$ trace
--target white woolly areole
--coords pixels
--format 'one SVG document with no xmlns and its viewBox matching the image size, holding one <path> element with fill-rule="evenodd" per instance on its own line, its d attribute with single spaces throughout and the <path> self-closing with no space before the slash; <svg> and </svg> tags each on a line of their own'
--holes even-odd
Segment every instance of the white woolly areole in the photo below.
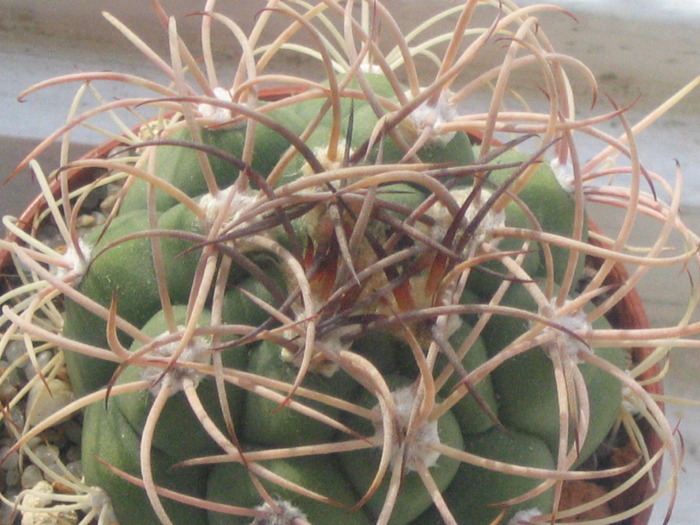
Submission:
<svg viewBox="0 0 700 525">
<path fill-rule="evenodd" d="M 360 66 L 360 70 L 367 73 L 377 74 L 381 74 L 382 70 L 380 66 L 379 65 L 370 63 L 365 61 Z"/>
<path fill-rule="evenodd" d="M 346 329 L 340 328 L 333 331 L 321 340 L 316 340 L 309 368 L 312 372 L 317 373 L 329 378 L 333 376 L 339 369 L 339 365 L 328 357 L 350 349 L 352 345 L 352 340 L 343 336 L 352 332 L 352 328 L 348 327 Z M 280 352 L 282 361 L 293 364 L 298 367 L 301 366 L 303 358 L 303 351 L 299 352 L 294 352 L 283 346 Z M 288 339 L 292 339 L 298 334 L 291 330 L 284 331 L 284 337 Z"/>
<path fill-rule="evenodd" d="M 185 379 L 191 379 L 196 385 L 201 379 L 201 374 L 195 370 L 176 364 L 163 375 L 164 370 L 160 367 L 144 367 L 142 371 L 142 379 L 150 382 L 152 386 L 150 390 L 153 396 L 157 395 L 166 381 L 173 395 L 183 389 L 183 383 Z M 194 337 L 185 347 L 178 358 L 178 362 L 195 362 L 209 365 L 211 361 L 210 344 L 206 337 Z M 152 358 L 169 359 L 173 357 L 180 346 L 180 340 L 158 346 L 158 340 L 170 337 L 172 333 L 166 332 L 155 338 L 156 347 L 147 355 Z M 180 326 L 180 330 L 185 328 Z"/>
<path fill-rule="evenodd" d="M 287 501 L 283 500 L 276 500 L 277 510 L 267 503 L 257 507 L 256 510 L 264 512 L 266 514 L 253 520 L 250 525 L 295 525 L 298 523 L 308 523 L 308 518 L 302 511 Z"/>
<path fill-rule="evenodd" d="M 90 258 L 92 247 L 82 239 L 78 239 L 78 244 L 79 250 L 76 250 L 75 246 L 71 245 L 67 247 L 66 252 L 61 256 L 62 264 L 53 266 L 52 271 L 60 280 L 69 276 L 75 276 L 82 277 L 87 269 Z"/>
<path fill-rule="evenodd" d="M 323 168 L 327 171 L 339 169 L 344 167 L 343 162 L 347 142 L 343 139 L 339 139 L 337 145 L 335 159 L 331 160 L 328 155 L 330 149 L 326 146 L 314 147 L 312 150 L 314 156 Z M 321 191 L 329 191 L 326 186 L 305 188 L 298 193 L 303 194 L 312 194 Z M 313 169 L 306 161 L 301 168 L 302 176 L 311 176 L 315 174 Z M 354 153 L 354 149 L 350 148 L 350 154 Z"/>
<path fill-rule="evenodd" d="M 223 225 L 233 224 L 239 220 L 244 214 L 257 200 L 256 193 L 249 191 L 240 191 L 237 185 L 233 185 L 221 190 L 215 195 L 208 193 L 201 197 L 199 203 L 200 207 L 204 210 L 205 216 L 204 221 L 208 227 L 213 224 L 223 207 L 227 207 L 227 216 Z"/>
<path fill-rule="evenodd" d="M 224 208 L 226 216 L 221 225 L 222 230 L 250 225 L 260 218 L 260 214 L 250 212 L 259 203 L 260 193 L 248 190 L 241 191 L 239 185 L 235 184 L 227 188 L 220 190 L 217 195 L 207 194 L 201 197 L 199 203 L 205 214 L 202 224 L 203 230 L 208 231 Z M 237 249 L 245 252 L 246 246 L 245 236 L 235 241 Z M 275 232 L 274 227 L 257 233 L 256 235 L 265 235 L 272 238 Z M 241 220 L 246 215 L 252 215 L 248 220 Z"/>
<path fill-rule="evenodd" d="M 210 104 L 202 103 L 197 106 L 198 111 L 202 117 L 211 120 L 221 123 L 231 120 L 231 114 L 230 110 Z M 212 89 L 216 98 L 222 101 L 228 102 L 232 101 L 231 93 L 227 90 L 220 87 Z"/>
<path fill-rule="evenodd" d="M 457 113 L 453 105 L 448 102 L 447 93 L 441 92 L 436 105 L 431 105 L 427 102 L 422 103 L 409 115 L 409 119 L 420 135 L 426 129 L 431 130 L 429 141 L 430 143 L 444 146 L 454 138 L 456 131 L 442 133 L 442 127 L 456 118 Z"/>
<path fill-rule="evenodd" d="M 569 163 L 560 163 L 559 159 L 555 158 L 550 162 L 550 166 L 560 186 L 568 193 L 573 194 L 575 190 L 575 180 L 573 166 Z"/>
<path fill-rule="evenodd" d="M 35 484 L 31 489 L 23 491 L 19 498 L 21 499 L 20 508 L 22 511 L 22 516 L 21 525 L 52 525 L 73 524 L 78 523 L 78 515 L 74 509 L 67 508 L 54 504 L 59 502 L 61 498 L 50 483 L 42 480 Z"/>
<path fill-rule="evenodd" d="M 475 247 L 492 238 L 491 232 L 495 229 L 505 227 L 505 213 L 501 211 L 497 212 L 492 209 L 488 211 L 474 232 L 472 241 L 465 247 L 465 251 L 469 251 L 471 247 Z M 440 241 L 444 238 L 454 220 L 454 216 L 442 203 L 438 202 L 430 208 L 427 215 L 434 219 L 435 223 L 430 227 L 429 234 L 431 238 Z M 459 230 L 463 231 L 473 220 L 491 196 L 489 191 L 481 189 L 479 197 L 472 201 L 465 213 Z M 466 202 L 472 192 L 472 188 L 458 188 L 450 192 L 460 206 Z"/>
<path fill-rule="evenodd" d="M 411 433 L 407 437 L 406 432 L 409 428 L 409 423 L 414 410 L 415 390 L 409 386 L 391 392 L 395 403 L 400 445 L 396 447 L 391 459 L 391 468 L 399 468 L 403 466 L 409 471 L 415 471 L 420 466 L 433 467 L 441 455 L 433 449 L 432 445 L 440 443 L 437 420 L 425 423 L 418 427 L 411 427 Z M 374 409 L 379 410 L 379 404 Z M 378 433 L 382 434 L 381 428 Z"/>
<path fill-rule="evenodd" d="M 541 511 L 535 507 L 531 508 L 525 509 L 519 511 L 514 514 L 512 518 L 508 521 L 507 525 L 528 525 L 535 522 L 531 521 L 531 520 L 542 515 Z"/>
<path fill-rule="evenodd" d="M 573 313 L 561 316 L 554 316 L 550 313 L 554 311 L 552 304 L 541 312 L 549 317 L 561 328 L 555 327 L 547 327 L 544 333 L 555 333 L 554 338 L 547 346 L 554 348 L 563 348 L 574 363 L 579 364 L 582 362 L 579 356 L 582 353 L 592 353 L 591 348 L 582 341 L 568 332 L 588 331 L 593 327 L 587 320 L 585 312 L 580 310 Z M 565 305 L 571 302 L 566 300 Z"/>
</svg>

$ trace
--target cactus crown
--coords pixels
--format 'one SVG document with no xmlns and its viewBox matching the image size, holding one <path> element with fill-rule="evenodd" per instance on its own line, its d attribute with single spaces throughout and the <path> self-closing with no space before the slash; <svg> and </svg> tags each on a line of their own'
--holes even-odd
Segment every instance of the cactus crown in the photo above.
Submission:
<svg viewBox="0 0 700 525">
<path fill-rule="evenodd" d="M 618 108 L 601 118 L 620 119 L 628 133 L 619 140 L 594 129 L 596 119 L 578 120 L 565 64 L 593 79 L 586 67 L 555 53 L 537 23 L 536 12 L 550 7 L 519 8 L 510 2 L 469 1 L 452 7 L 404 36 L 387 8 L 378 1 L 301 3 L 270 0 L 247 32 L 208 3 L 202 15 L 203 56 L 199 61 L 177 34 L 177 21 L 154 2 L 170 43 L 171 64 L 157 62 L 170 78 L 168 87 L 130 75 L 82 73 L 51 82 L 82 81 L 89 87 L 108 77 L 151 90 L 152 96 L 102 103 L 99 112 L 158 110 L 142 127 L 124 130 L 103 155 L 68 162 L 47 178 L 31 156 L 27 158 L 44 185 L 47 205 L 27 232 L 13 219 L 4 219 L 16 240 L 2 242 L 16 260 L 17 282 L 3 298 L 1 352 L 16 344 L 38 372 L 33 384 L 40 389 L 55 377 L 71 384 L 76 399 L 40 421 L 15 428 L 15 447 L 31 455 L 30 440 L 69 415 L 83 412 L 82 451 L 83 480 L 70 475 L 65 483 L 82 498 L 83 521 L 139 523 L 390 524 L 560 522 L 615 501 L 645 475 L 656 476 L 662 452 L 650 451 L 639 430 L 649 427 L 676 466 L 677 452 L 671 429 L 655 400 L 641 385 L 659 380 L 649 369 L 667 356 L 667 340 L 687 335 L 692 329 L 628 330 L 607 320 L 654 266 L 698 263 L 694 249 L 669 258 L 663 250 L 671 229 L 691 247 L 698 242 L 677 217 L 677 190 L 668 204 L 641 191 L 640 178 L 660 185 L 661 177 L 641 170 L 631 129 Z M 519 70 L 537 66 L 548 107 L 544 112 L 509 110 L 508 82 Z M 209 46 L 215 29 L 229 32 L 240 46 L 240 60 L 228 86 Z M 585 205 L 599 201 L 626 209 L 620 230 L 609 238 L 590 228 Z M 660 241 L 641 253 L 628 248 L 630 228 L 639 214 L 661 221 Z M 76 220 L 87 210 L 90 198 L 114 191 L 104 223 L 83 235 Z M 324 80 L 273 72 L 274 62 L 317 59 Z M 609 494 L 579 505 L 562 504 L 577 482 L 601 481 Z M 582 165 L 573 133 L 594 133 L 610 151 Z M 632 176 L 631 188 L 598 181 L 612 172 L 604 163 L 613 151 L 630 161 L 615 172 Z M 466 79 L 482 53 L 498 48 L 503 60 L 493 69 Z M 622 438 L 636 453 L 634 461 L 615 463 L 602 454 Z M 66 245 L 63 255 L 38 239 L 50 223 Z M 481 114 L 462 109 L 486 89 L 491 94 Z M 154 56 L 146 44 L 109 17 L 147 56 Z M 624 282 L 611 277 L 623 262 L 635 268 Z M 450 16 L 456 25 L 418 41 Z M 64 135 L 91 115 L 71 115 Z M 636 349 L 645 343 L 659 348 L 644 360 Z M 94 178 L 72 186 L 70 181 L 89 168 Z M 268 25 L 284 20 L 283 32 L 266 34 Z M 487 27 L 474 22 L 483 13 L 493 16 Z M 57 496 L 47 513 L 64 511 Z M 38 364 L 40 355 L 52 355 L 51 367 Z M 653 501 L 640 499 L 633 511 L 641 511 Z M 284 97 L 271 96 L 282 84 Z"/>
</svg>

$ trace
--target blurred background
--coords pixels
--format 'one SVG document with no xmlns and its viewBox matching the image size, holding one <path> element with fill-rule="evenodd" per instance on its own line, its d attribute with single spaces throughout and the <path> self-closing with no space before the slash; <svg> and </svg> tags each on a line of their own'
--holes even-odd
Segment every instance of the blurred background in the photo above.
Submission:
<svg viewBox="0 0 700 525">
<path fill-rule="evenodd" d="M 0 0 L 0 60 L 4 72 L 0 78 L 0 181 L 41 140 L 63 124 L 77 85 L 53 87 L 31 95 L 22 104 L 16 99 L 21 91 L 44 79 L 60 74 L 97 70 L 111 70 L 127 72 L 162 80 L 164 76 L 146 61 L 100 13 L 106 9 L 167 57 L 167 41 L 150 7 L 135 8 L 136 3 L 113 0 Z M 635 102 L 626 117 L 633 123 L 700 74 L 700 0 L 551 0 L 552 4 L 566 8 L 571 16 L 558 13 L 538 15 L 542 27 L 557 50 L 583 60 L 596 75 L 601 91 L 596 112 L 610 110 L 606 94 L 623 106 Z M 696 90 L 638 138 L 644 166 L 674 181 L 677 160 L 684 174 L 683 217 L 696 232 L 700 232 L 700 90 Z M 669 404 L 666 409 L 685 437 L 686 461 L 672 524 L 697 524 L 700 508 L 700 409 L 687 405 Z M 644 286 L 642 291 L 653 326 L 679 318 L 684 305 L 680 299 L 691 285 L 684 275 L 670 274 Z M 676 349 L 666 387 L 668 394 L 700 399 L 700 350 Z M 18 215 L 39 189 L 27 170 L 0 187 L 0 215 Z M 383 2 L 407 28 L 425 20 L 440 5 L 455 5 L 451 0 L 387 0 Z M 250 24 L 263 1 L 219 0 L 218 10 L 234 16 L 240 25 Z M 73 134 L 73 157 L 97 145 L 98 135 L 78 128 Z M 178 18 L 178 29 L 188 43 L 198 41 L 198 16 Z M 184 15 L 200 7 L 191 0 L 161 0 L 171 14 Z M 216 42 L 220 64 L 235 63 L 235 41 Z M 122 86 L 106 83 L 99 86 L 102 96 L 108 100 L 134 94 Z M 46 172 L 57 167 L 58 145 L 54 145 L 40 158 Z M 516 88 L 525 97 L 538 88 L 521 75 Z M 616 218 L 596 212 L 595 218 L 603 228 Z M 579 110 L 585 115 L 591 95 L 583 92 Z M 641 227 L 638 240 L 642 243 L 650 233 Z M 658 510 L 651 523 L 661 523 L 663 516 Z M 593 155 L 584 142 L 581 156 Z M 303 68 L 309 66 L 301 61 L 286 67 Z M 520 0 L 519 5 L 539 3 L 532 0 Z M 607 130 L 614 131 L 618 123 L 612 123 Z M 467 103 L 479 107 L 479 99 Z"/>
</svg>

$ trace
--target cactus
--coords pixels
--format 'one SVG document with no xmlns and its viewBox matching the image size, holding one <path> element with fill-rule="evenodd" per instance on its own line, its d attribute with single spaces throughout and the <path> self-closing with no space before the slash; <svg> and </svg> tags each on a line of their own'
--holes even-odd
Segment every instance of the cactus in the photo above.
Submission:
<svg viewBox="0 0 700 525">
<path fill-rule="evenodd" d="M 497 15 L 491 27 L 466 30 L 479 1 L 451 8 L 458 28 L 421 44 L 381 51 L 378 30 L 402 39 L 390 14 L 379 2 L 362 2 L 358 19 L 351 6 L 329 1 L 311 5 L 271 1 L 246 38 L 235 23 L 207 6 L 201 27 L 207 36 L 216 22 L 240 39 L 244 54 L 231 89 L 217 85 L 213 57 L 205 50 L 204 71 L 178 39 L 176 21 L 159 11 L 171 39 L 172 87 L 158 87 L 155 98 L 123 101 L 123 108 L 158 107 L 158 117 L 123 136 L 108 158 L 88 158 L 65 165 L 55 179 L 87 166 L 104 170 L 96 182 L 63 194 L 48 210 L 68 246 L 64 254 L 39 247 L 13 226 L 18 241 L 4 243 L 17 260 L 25 284 L 5 299 L 6 338 L 26 341 L 29 360 L 47 347 L 57 349 L 77 400 L 17 436 L 17 449 L 67 414 L 82 413 L 82 486 L 99 488 L 102 517 L 126 524 L 360 524 L 517 523 L 525 515 L 553 523 L 586 511 L 558 506 L 570 481 L 618 478 L 639 465 L 592 467 L 601 452 L 626 428 L 647 472 L 661 460 L 657 453 L 649 457 L 636 429 L 649 420 L 675 465 L 678 456 L 670 427 L 653 397 L 640 386 L 652 361 L 637 363 L 631 350 L 646 338 L 662 349 L 682 328 L 650 334 L 614 328 L 605 316 L 654 265 L 698 262 L 693 251 L 664 260 L 663 239 L 644 254 L 629 253 L 625 245 L 637 208 L 696 243 L 675 213 L 675 205 L 654 201 L 637 187 L 587 191 L 587 182 L 599 176 L 598 166 L 581 166 L 570 131 L 591 126 L 575 120 L 565 72 L 536 27 L 533 13 L 506 2 L 478 6 Z M 536 61 L 548 83 L 549 113 L 516 115 L 500 109 L 510 73 L 519 66 Z M 601 247 L 590 243 L 586 200 L 631 204 L 622 229 Z M 106 221 L 78 240 L 74 218 L 88 196 L 107 184 L 118 184 L 117 202 Z M 267 73 L 269 59 L 282 53 L 319 57 L 326 81 Z M 505 35 L 507 46 L 501 70 L 462 84 L 475 55 Z M 494 78 L 493 99 L 483 115 L 460 114 L 459 102 Z M 288 30 L 264 45 L 257 40 L 271 18 L 289 20 Z M 606 277 L 621 262 L 638 267 L 628 280 L 611 287 Z M 285 98 L 266 101 L 263 86 L 276 81 L 291 85 Z M 630 156 L 629 174 L 642 178 L 635 151 L 609 139 L 611 146 Z M 432 81 L 417 77 L 418 58 L 427 58 L 437 70 Z M 299 34 L 312 35 L 311 48 L 293 42 Z M 199 95 L 185 76 L 185 65 L 202 89 Z M 631 488 L 639 477 L 627 477 L 618 492 Z M 46 323 L 60 304 L 61 322 Z M 563 182 L 561 165 L 570 168 L 573 178 Z M 97 73 L 79 75 L 79 80 L 100 81 Z M 530 49 L 533 55 L 515 58 L 520 49 Z M 122 78 L 152 88 L 145 79 Z"/>
</svg>

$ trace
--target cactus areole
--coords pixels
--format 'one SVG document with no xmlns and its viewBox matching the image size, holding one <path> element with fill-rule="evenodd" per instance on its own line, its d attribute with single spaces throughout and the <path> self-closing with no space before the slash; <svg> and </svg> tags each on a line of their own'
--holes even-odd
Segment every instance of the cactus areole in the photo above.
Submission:
<svg viewBox="0 0 700 525">
<path fill-rule="evenodd" d="M 493 29 L 482 28 L 464 52 L 450 46 L 434 82 L 420 83 L 403 48 L 389 62 L 374 45 L 372 30 L 393 31 L 389 15 L 378 2 L 363 3 L 361 20 L 354 20 L 351 5 L 325 1 L 314 7 L 272 7 L 260 17 L 287 17 L 291 28 L 272 44 L 245 55 L 233 90 L 212 83 L 200 97 L 178 76 L 198 63 L 173 43 L 175 91 L 165 91 L 162 114 L 100 167 L 120 181 L 117 202 L 107 221 L 76 242 L 51 282 L 60 282 L 64 318 L 59 338 L 72 388 L 85 403 L 81 459 L 86 485 L 103 488 L 121 525 L 309 524 L 478 525 L 555 521 L 567 481 L 595 478 L 592 468 L 620 418 L 630 352 L 592 334 L 611 332 L 602 304 L 610 289 L 583 279 L 589 243 L 581 181 L 575 177 L 562 185 L 550 162 L 559 170 L 566 139 L 543 126 L 495 140 L 494 128 L 517 128 L 489 113 L 465 120 L 453 99 L 472 55 L 516 22 L 533 33 L 512 35 L 515 47 L 537 33 L 526 14 L 504 5 Z M 291 83 L 288 97 L 270 101 L 256 96 L 271 54 L 298 50 L 282 43 L 297 31 L 312 34 L 327 77 L 322 82 L 269 74 L 271 79 Z M 321 37 L 331 16 L 341 15 L 345 49 L 333 49 Z M 476 1 L 461 8 L 459 41 Z M 233 21 L 209 12 L 210 19 L 232 28 Z M 393 73 L 406 60 L 406 77 Z M 620 474 L 611 467 L 603 476 Z"/>
</svg>

